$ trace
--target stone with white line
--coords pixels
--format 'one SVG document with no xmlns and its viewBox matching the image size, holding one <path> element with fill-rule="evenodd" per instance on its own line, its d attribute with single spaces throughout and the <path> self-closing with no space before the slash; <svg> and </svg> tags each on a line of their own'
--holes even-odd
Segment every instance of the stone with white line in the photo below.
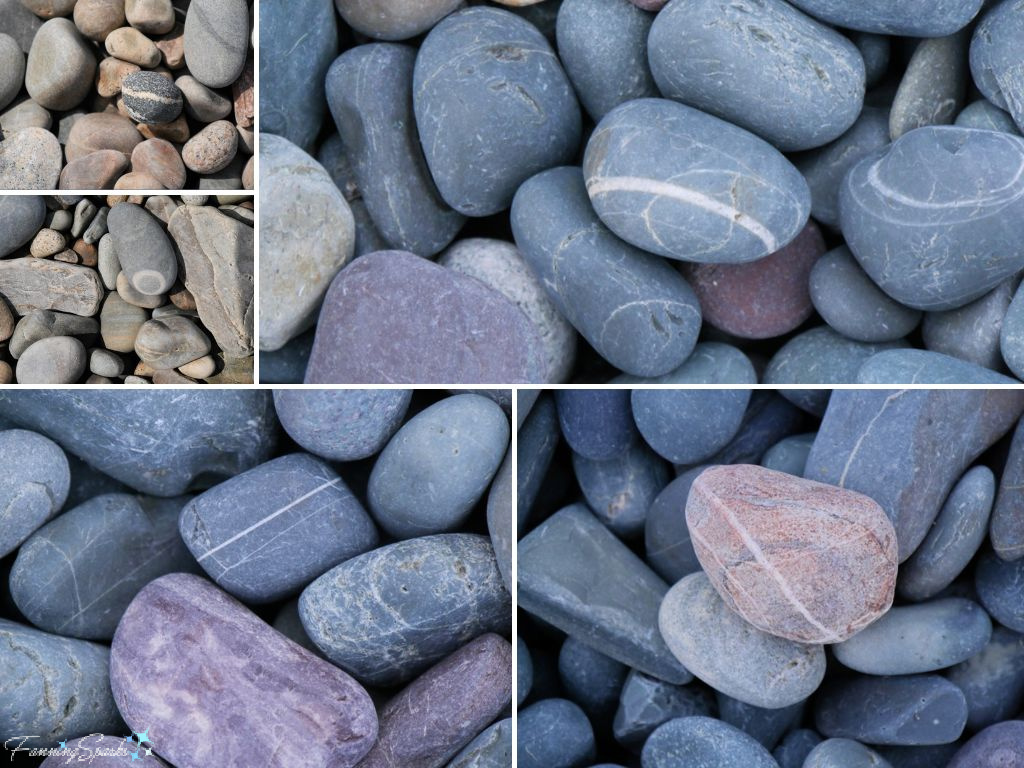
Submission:
<svg viewBox="0 0 1024 768">
<path fill-rule="evenodd" d="M 792 4 L 809 14 L 830 24 L 851 29 L 882 34 L 918 37 L 939 37 L 951 34 L 965 27 L 976 16 L 984 0 L 905 0 L 895 3 L 890 0 L 860 0 L 854 3 L 847 0 L 792 0 Z"/>
</svg>

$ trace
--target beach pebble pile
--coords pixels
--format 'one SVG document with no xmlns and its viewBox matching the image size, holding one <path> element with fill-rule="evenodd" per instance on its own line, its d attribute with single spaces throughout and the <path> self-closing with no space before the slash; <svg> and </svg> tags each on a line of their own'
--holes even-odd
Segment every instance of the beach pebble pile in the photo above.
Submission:
<svg viewBox="0 0 1024 768">
<path fill-rule="evenodd" d="M 127 765 L 130 760 L 158 766 L 331 766 L 335 768 L 512 768 L 512 600 L 509 588 L 514 504 L 507 392 L 475 393 L 237 389 L 193 391 L 10 391 L 0 394 L 0 450 L 7 466 L 0 485 L 5 522 L 0 535 L 0 738 L 20 766 Z"/>
<path fill-rule="evenodd" d="M 458 382 L 869 383 L 1013 383 L 1024 377 L 1024 295 L 1017 291 L 1024 265 L 1024 81 L 1020 70 L 1024 17 L 1020 0 L 915 2 L 812 0 L 546 0 L 535 2 L 335 0 L 263 0 L 261 11 L 261 169 L 266 217 L 263 306 L 281 307 L 262 319 L 261 344 L 269 380 L 317 383 Z M 734 364 L 705 365 L 708 344 Z"/>
<path fill-rule="evenodd" d="M 771 390 L 576 390 L 518 393 L 518 765 L 527 768 L 1013 768 L 1024 765 L 1024 522 L 1024 392 L 1017 390 L 839 390 L 825 394 L 821 416 L 812 416 Z"/>
<path fill-rule="evenodd" d="M 254 107 L 253 0 L 0 0 L 0 190 L 108 190 L 253 189 Z"/>
<path fill-rule="evenodd" d="M 133 384 L 252 383 L 254 342 L 254 211 L 251 195 L 139 196 L 0 196 L 0 384 Z"/>
</svg>

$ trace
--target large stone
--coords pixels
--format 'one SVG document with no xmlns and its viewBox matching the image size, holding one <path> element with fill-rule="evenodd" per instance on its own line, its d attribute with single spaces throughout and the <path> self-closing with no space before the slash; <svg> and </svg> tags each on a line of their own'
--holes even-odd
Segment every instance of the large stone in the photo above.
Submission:
<svg viewBox="0 0 1024 768">
<path fill-rule="evenodd" d="M 688 106 L 664 99 L 640 99 L 621 105 L 602 118 L 587 144 L 583 167 L 587 189 L 597 215 L 619 237 L 650 252 L 685 261 L 734 264 L 758 260 L 788 245 L 804 228 L 810 212 L 810 193 L 803 176 L 775 147 L 743 129 Z"/>
<path fill-rule="evenodd" d="M 445 16 L 459 7 L 462 0 L 335 0 L 338 12 L 351 27 L 364 35 L 385 40 L 400 40 L 414 37 L 430 29 Z"/>
<path fill-rule="evenodd" d="M 367 753 L 377 737 L 378 725 L 374 706 L 367 692 L 348 675 L 292 642 L 204 579 L 188 574 L 171 574 L 149 583 L 133 600 L 117 628 L 110 654 L 110 680 L 117 706 L 127 723 L 135 732 L 146 732 L 161 754 L 175 764 L 229 765 L 247 762 L 255 754 L 271 755 L 288 764 L 329 764 L 351 768 Z M 213 737 L 213 723 L 228 719 L 233 726 Z"/>
<path fill-rule="evenodd" d="M 40 196 L 2 196 L 0 200 L 0 258 L 8 256 L 30 241 L 43 227 L 47 212 L 44 198 Z"/>
<path fill-rule="evenodd" d="M 212 88 L 220 88 L 231 85 L 239 78 L 245 67 L 250 38 L 249 7 L 245 0 L 194 0 L 188 6 L 184 28 L 184 55 L 190 73 L 195 79 Z"/>
<path fill-rule="evenodd" d="M 50 110 L 70 110 L 83 101 L 92 86 L 97 64 L 91 45 L 85 40 L 71 21 L 65 18 L 53 18 L 44 23 L 35 36 L 28 57 L 25 73 L 26 90 L 35 102 Z"/>
<path fill-rule="evenodd" d="M 908 0 L 895 4 L 887 0 L 866 0 L 854 4 L 841 0 L 793 0 L 792 4 L 827 23 L 851 29 L 890 35 L 918 37 L 939 37 L 951 34 L 965 27 L 976 16 L 984 0 Z"/>
<path fill-rule="evenodd" d="M 918 385 L 966 384 L 979 385 L 1017 385 L 1019 381 L 978 365 L 942 353 L 919 349 L 899 348 L 878 352 L 864 361 L 857 373 L 855 384 L 880 384 L 899 385 L 908 383 Z"/>
<path fill-rule="evenodd" d="M 26 314 L 34 310 L 54 310 L 82 316 L 93 316 L 98 312 L 105 293 L 97 272 L 90 268 L 30 257 L 0 260 L 0 293 L 14 308 L 18 314 Z"/>
<path fill-rule="evenodd" d="M 61 448 L 43 435 L 20 429 L 5 429 L 0 432 L 0 452 L 4 457 L 4 472 L 0 479 L 0 505 L 3 509 L 3 526 L 0 530 L 0 557 L 13 551 L 35 531 L 59 512 L 67 499 L 70 485 L 70 472 L 67 459 Z"/>
<path fill-rule="evenodd" d="M 750 390 L 742 389 L 695 390 L 637 389 L 631 395 L 633 417 L 643 438 L 659 455 L 676 464 L 694 464 L 709 459 L 726 446 L 737 435 L 750 400 Z"/>
<path fill-rule="evenodd" d="M 81 116 L 73 125 L 66 139 L 66 155 L 69 162 L 80 159 L 91 153 L 103 150 L 116 150 L 129 158 L 135 147 L 144 139 L 130 119 L 117 113 L 92 113 Z"/>
<path fill-rule="evenodd" d="M 36 341 L 23 352 L 19 358 L 16 369 L 16 380 L 22 384 L 49 385 L 72 384 L 79 383 L 87 368 L 88 354 L 86 349 L 79 339 L 67 336 L 53 336 Z"/>
<path fill-rule="evenodd" d="M 643 747 L 642 758 L 644 768 L 676 768 L 680 766 L 711 766 L 755 768 L 776 768 L 777 765 L 769 752 L 755 740 L 738 729 L 712 717 L 692 716 L 671 720 L 654 731 Z"/>
<path fill-rule="evenodd" d="M 0 75 L 0 110 L 5 109 L 19 93 L 23 84 L 25 65 L 25 57 L 17 41 L 7 33 L 0 33 Z"/>
<path fill-rule="evenodd" d="M 970 66 L 974 81 L 980 91 L 997 107 L 1007 110 L 1011 115 L 1019 131 L 1024 131 L 1024 78 L 1021 73 L 1019 51 L 1024 38 L 1024 15 L 1019 5 L 1010 0 L 1006 0 L 991 5 L 974 31 L 970 49 Z"/>
<path fill-rule="evenodd" d="M 956 753 L 947 768 L 1021 768 L 1024 764 L 1024 723 L 1017 720 L 1011 720 L 990 726 L 973 737 Z"/>
<path fill-rule="evenodd" d="M 159 296 L 169 292 L 178 276 L 178 264 L 173 247 L 161 222 L 142 206 L 129 202 L 121 202 L 112 207 L 107 218 L 108 227 L 123 272 L 134 289 L 147 296 Z"/>
</svg>

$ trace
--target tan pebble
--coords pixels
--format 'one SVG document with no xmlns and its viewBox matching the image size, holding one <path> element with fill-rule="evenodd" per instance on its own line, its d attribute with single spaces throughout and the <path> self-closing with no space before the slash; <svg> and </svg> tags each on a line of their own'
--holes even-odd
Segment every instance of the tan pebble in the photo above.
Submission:
<svg viewBox="0 0 1024 768">
<path fill-rule="evenodd" d="M 117 292 L 111 292 L 107 296 L 100 313 L 100 330 L 104 347 L 112 351 L 125 353 L 134 351 L 134 344 L 138 331 L 149 318 L 148 312 L 144 309 L 125 302 Z"/>
<path fill-rule="evenodd" d="M 98 260 L 98 252 L 97 245 L 85 242 L 85 240 L 80 238 L 73 244 L 72 249 L 77 253 L 80 258 L 80 262 L 83 266 L 92 267 L 96 267 Z"/>
<path fill-rule="evenodd" d="M 216 371 L 216 361 L 212 356 L 207 355 L 178 368 L 178 371 L 186 376 L 195 379 L 205 379 L 213 375 Z"/>
<path fill-rule="evenodd" d="M 0 296 L 0 342 L 6 342 L 13 334 L 16 325 L 14 315 L 4 299 Z"/>
<path fill-rule="evenodd" d="M 182 151 L 182 158 L 187 168 L 200 174 L 210 174 L 225 169 L 231 162 L 237 153 L 238 135 L 236 128 L 231 122 L 221 120 L 207 126 L 186 143 Z"/>
<path fill-rule="evenodd" d="M 161 52 L 164 65 L 174 70 L 184 67 L 184 26 L 178 23 L 172 31 L 156 40 L 155 44 Z"/>
<path fill-rule="evenodd" d="M 148 35 L 160 35 L 168 33 L 174 28 L 175 22 L 174 10 L 170 0 L 125 0 L 125 13 L 127 21 L 131 26 Z"/>
<path fill-rule="evenodd" d="M 178 281 L 172 288 L 169 297 L 172 304 L 182 310 L 189 311 L 194 311 L 198 308 L 195 299 L 191 292 Z"/>
<path fill-rule="evenodd" d="M 160 181 L 146 173 L 133 171 L 119 178 L 114 188 L 120 190 L 162 190 L 167 188 Z"/>
<path fill-rule="evenodd" d="M 75 0 L 21 0 L 22 5 L 26 6 L 30 10 L 38 17 L 46 19 L 67 16 L 73 11 L 75 4 Z"/>
<path fill-rule="evenodd" d="M 115 380 L 104 376 L 96 374 L 90 374 L 90 376 L 86 379 L 85 384 L 90 385 L 100 385 L 113 384 Z"/>
<path fill-rule="evenodd" d="M 253 126 L 255 109 L 254 98 L 254 81 L 252 52 L 250 52 L 245 68 L 239 78 L 232 86 L 234 100 L 235 122 L 239 128 L 249 128 Z"/>
<path fill-rule="evenodd" d="M 136 64 L 123 61 L 114 57 L 106 57 L 100 63 L 97 78 L 97 92 L 102 97 L 114 97 L 120 94 L 124 76 L 131 73 L 140 71 L 140 67 Z"/>
<path fill-rule="evenodd" d="M 100 150 L 116 150 L 122 153 L 127 159 L 136 145 L 141 142 L 143 138 L 130 119 L 117 114 L 103 113 L 84 115 L 75 122 L 68 136 L 66 149 L 68 163 Z"/>
<path fill-rule="evenodd" d="M 163 139 L 176 144 L 183 144 L 188 141 L 191 135 L 187 120 L 184 115 L 181 115 L 170 123 L 155 125 L 150 125 L 144 124 L 139 126 L 138 131 L 146 138 L 156 138 Z"/>
<path fill-rule="evenodd" d="M 155 369 L 148 364 L 142 361 L 140 361 L 136 366 L 133 372 L 134 375 L 144 377 L 151 378 L 155 372 Z"/>
<path fill-rule="evenodd" d="M 68 163 L 61 172 L 58 188 L 62 190 L 86 190 L 111 188 L 116 180 L 128 169 L 128 158 L 118 150 L 109 149 L 96 151 Z"/>
<path fill-rule="evenodd" d="M 140 359 L 158 370 L 169 370 L 193 361 L 209 353 L 211 346 L 209 338 L 190 318 L 182 316 L 167 316 L 148 321 L 139 331 L 135 344 L 135 350 Z"/>
<path fill-rule="evenodd" d="M 161 60 L 161 52 L 149 38 L 139 31 L 130 27 L 121 27 L 110 33 L 105 40 L 105 48 L 109 54 L 123 60 L 137 64 L 142 68 L 150 69 L 158 65 Z"/>
<path fill-rule="evenodd" d="M 66 241 L 64 235 L 60 232 L 50 229 L 41 229 L 33 239 L 30 246 L 30 254 L 37 258 L 48 258 L 58 253 L 64 249 L 66 245 Z"/>
<path fill-rule="evenodd" d="M 128 201 L 128 195 L 107 195 L 105 203 L 107 207 L 112 207 L 119 203 Z"/>
<path fill-rule="evenodd" d="M 242 178 L 243 188 L 247 190 L 252 190 L 254 187 L 254 157 L 250 157 L 247 162 L 245 167 L 243 170 Z"/>
<path fill-rule="evenodd" d="M 116 283 L 116 289 L 118 293 L 124 301 L 135 306 L 147 309 L 153 309 L 160 306 L 165 303 L 165 299 L 164 295 L 158 295 L 152 296 L 141 293 L 134 288 L 123 272 L 118 275 Z"/>
<path fill-rule="evenodd" d="M 186 178 L 186 169 L 177 148 L 169 142 L 163 139 L 147 139 L 134 148 L 131 158 L 132 172 L 146 174 L 159 182 L 164 189 L 180 189 L 185 186 Z"/>
<path fill-rule="evenodd" d="M 53 256 L 53 260 L 69 264 L 79 264 L 81 259 L 75 251 L 71 249 L 65 249 Z"/>
<path fill-rule="evenodd" d="M 12 368 L 7 362 L 0 360 L 0 384 L 9 384 L 13 383 L 14 377 L 14 373 Z"/>
<path fill-rule="evenodd" d="M 124 380 L 124 384 L 129 385 L 147 385 L 153 383 L 149 380 L 138 376 L 126 376 Z"/>
<path fill-rule="evenodd" d="M 177 371 L 173 370 L 156 370 L 153 375 L 153 384 L 174 385 L 196 384 L 196 381 L 181 374 Z"/>
<path fill-rule="evenodd" d="M 145 206 L 148 211 L 165 223 L 169 221 L 171 216 L 179 205 L 175 199 L 169 196 L 163 195 L 156 195 L 146 198 Z"/>
<path fill-rule="evenodd" d="M 97 42 L 104 42 L 109 34 L 125 24 L 124 0 L 78 0 L 74 7 L 73 21 L 83 35 Z"/>
</svg>

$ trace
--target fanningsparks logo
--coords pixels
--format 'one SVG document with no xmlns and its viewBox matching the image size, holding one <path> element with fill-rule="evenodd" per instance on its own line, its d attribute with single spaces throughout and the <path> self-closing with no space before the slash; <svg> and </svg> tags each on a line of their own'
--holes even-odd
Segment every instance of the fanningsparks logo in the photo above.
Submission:
<svg viewBox="0 0 1024 768">
<path fill-rule="evenodd" d="M 14 761 L 17 754 L 24 753 L 31 757 L 53 757 L 62 758 L 61 765 L 87 765 L 98 759 L 114 757 L 123 757 L 127 763 L 132 763 L 150 758 L 149 765 L 157 764 L 158 759 L 153 752 L 153 742 L 148 738 L 149 729 L 123 737 L 124 741 L 120 742 L 114 737 L 101 734 L 93 734 L 78 739 L 69 747 L 67 741 L 60 741 L 57 747 L 30 747 L 30 741 L 41 738 L 37 736 L 23 736 L 11 737 L 4 742 L 4 748 L 11 752 L 11 760 Z"/>
</svg>

